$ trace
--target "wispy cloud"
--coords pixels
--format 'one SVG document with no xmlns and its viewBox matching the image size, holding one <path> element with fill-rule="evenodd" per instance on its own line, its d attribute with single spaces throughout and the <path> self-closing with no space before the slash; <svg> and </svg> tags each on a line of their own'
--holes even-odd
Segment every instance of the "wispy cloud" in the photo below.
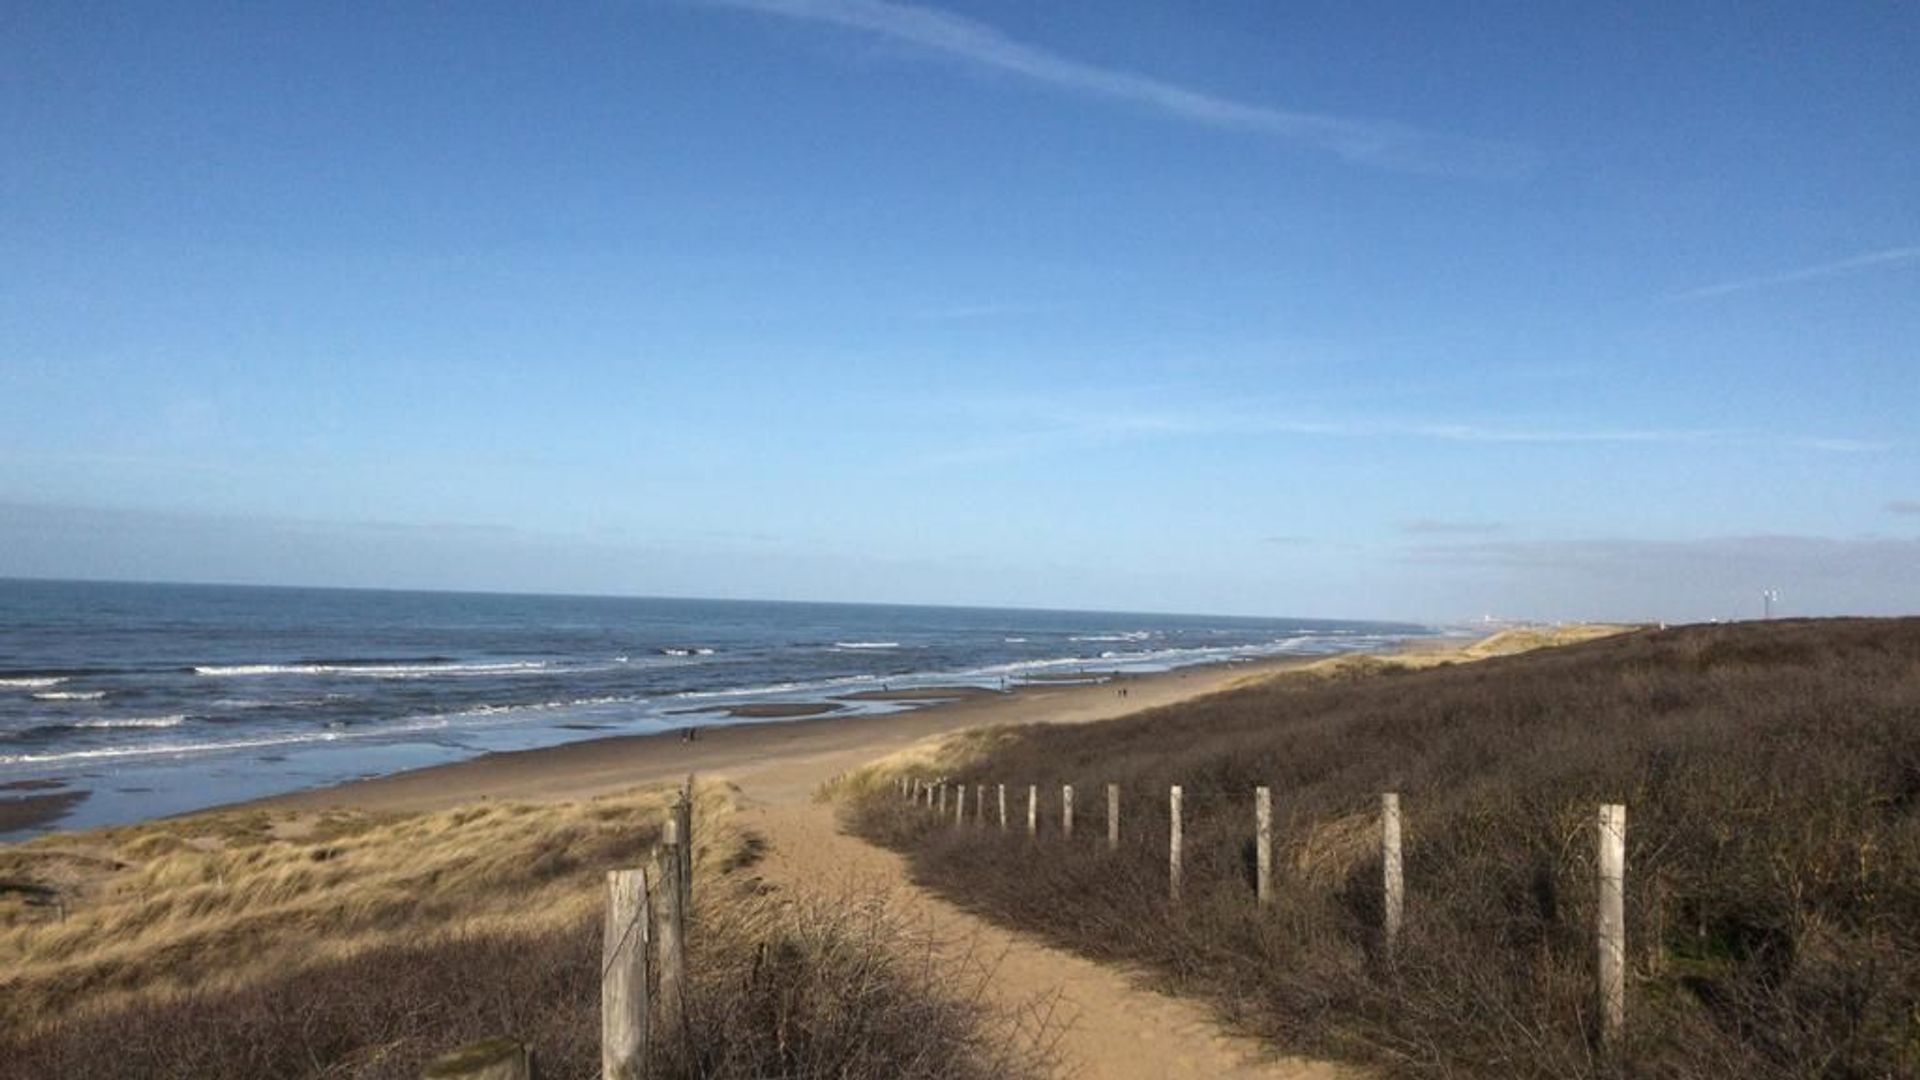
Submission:
<svg viewBox="0 0 1920 1080">
<path fill-rule="evenodd" d="M 1891 500 L 1884 506 L 1887 512 L 1898 515 L 1920 515 L 1920 500 Z"/>
<path fill-rule="evenodd" d="M 1054 402 L 976 401 L 957 405 L 971 432 L 992 432 L 948 447 L 917 466 L 951 467 L 995 463 L 1047 453 L 1153 440 L 1248 436 L 1274 436 L 1353 441 L 1381 440 L 1526 446 L 1767 447 L 1836 454 L 1867 453 L 1891 449 L 1895 443 L 1851 438 L 1768 433 L 1728 429 L 1582 427 L 1571 425 L 1495 425 L 1396 418 L 1347 417 L 1320 419 L 1269 414 L 1258 410 L 1225 407 L 1184 409 L 1072 408 Z"/>
<path fill-rule="evenodd" d="M 1438 134 L 1387 121 L 1327 115 L 1237 101 L 1137 73 L 1080 61 L 1011 38 L 984 22 L 931 8 L 874 0 L 708 0 L 713 4 L 856 30 L 937 52 L 986 68 L 1011 73 L 1073 93 L 1123 102 L 1209 127 L 1254 133 L 1317 147 L 1354 163 L 1399 170 L 1492 178 L 1512 178 L 1532 168 L 1531 154 L 1511 144 Z"/>
<path fill-rule="evenodd" d="M 1694 300 L 1712 298 L 1746 291 L 1879 269 L 1895 269 L 1908 264 L 1920 263 L 1920 246 L 1909 246 L 1864 253 L 1847 258 L 1773 274 L 1728 281 L 1680 292 L 1669 298 L 1676 300 Z"/>
</svg>

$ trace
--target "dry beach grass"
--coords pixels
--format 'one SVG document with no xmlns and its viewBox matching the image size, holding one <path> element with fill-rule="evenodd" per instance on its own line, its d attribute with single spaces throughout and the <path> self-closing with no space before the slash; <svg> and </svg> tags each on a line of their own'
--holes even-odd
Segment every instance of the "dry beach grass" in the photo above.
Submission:
<svg viewBox="0 0 1920 1080">
<path fill-rule="evenodd" d="M 1610 1072 L 1593 1043 L 1594 806 L 1623 801 L 1628 809 L 1629 1037 L 1621 1070 L 1636 1076 L 1884 1077 L 1920 1072 L 1920 620 L 1832 620 L 1650 630 L 1519 655 L 1417 669 L 1359 659 L 1103 724 L 1023 726 L 947 742 L 849 779 L 858 830 L 908 854 L 918 879 L 973 910 L 1097 958 L 1144 965 L 1165 988 L 1208 997 L 1231 1023 L 1292 1049 L 1338 1055 L 1409 1075 L 1585 1076 Z M 904 806 L 884 781 L 899 770 L 973 783 L 1039 784 L 1045 794 L 1040 848 L 994 829 L 957 829 Z M 1395 951 L 1380 942 L 1378 794 L 1400 791 L 1406 815 L 1407 930 Z M 1263 913 L 1251 898 L 1252 788 L 1263 783 L 1275 790 L 1277 901 Z M 1186 902 L 1167 901 L 1167 790 L 1186 788 Z M 1105 852 L 1105 782 L 1124 785 L 1121 851 Z M 1082 794 L 1075 841 L 1058 839 L 1059 785 L 1071 781 Z"/>
<path fill-rule="evenodd" d="M 411 1077 L 432 1057 L 471 1040 L 507 1034 L 537 1047 L 546 1077 L 597 1075 L 601 885 L 605 869 L 641 864 L 656 837 L 665 794 L 658 788 L 575 802 L 487 803 L 414 814 L 249 809 L 48 838 L 0 850 L 0 879 L 11 884 L 0 917 L 0 1054 L 9 1077 Z M 656 1064 L 658 1076 L 1019 1076 L 1031 1071 L 1035 1045 L 994 1034 L 961 988 L 934 979 L 910 930 L 879 902 L 827 904 L 769 893 L 752 872 L 757 842 L 736 826 L 730 790 L 703 784 L 696 809 L 698 904 L 689 964 L 695 979 L 688 1008 L 701 1037 Z"/>
</svg>

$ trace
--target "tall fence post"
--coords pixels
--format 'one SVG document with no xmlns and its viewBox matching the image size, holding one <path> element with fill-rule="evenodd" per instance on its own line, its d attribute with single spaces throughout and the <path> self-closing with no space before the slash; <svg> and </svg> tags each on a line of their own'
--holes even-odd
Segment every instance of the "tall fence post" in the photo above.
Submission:
<svg viewBox="0 0 1920 1080">
<path fill-rule="evenodd" d="M 999 820 L 1000 827 L 1003 832 L 1008 829 L 1008 811 L 1006 791 L 1006 786 L 1003 782 L 997 785 Z"/>
<path fill-rule="evenodd" d="M 671 821 L 673 828 L 670 839 L 676 844 L 677 865 L 676 875 L 683 918 L 692 912 L 692 886 L 693 838 L 691 814 L 692 810 L 692 781 L 690 776 L 687 787 L 670 805 Z"/>
<path fill-rule="evenodd" d="M 1181 786 L 1175 785 L 1170 788 L 1169 877 L 1169 896 L 1172 901 L 1178 902 L 1181 898 L 1182 880 L 1182 812 L 1183 794 Z"/>
<path fill-rule="evenodd" d="M 1073 832 L 1073 786 L 1069 784 L 1062 786 L 1062 826 L 1063 838 L 1071 840 Z"/>
<path fill-rule="evenodd" d="M 983 783 L 975 786 L 975 824 L 984 824 L 986 817 L 986 787 Z"/>
<path fill-rule="evenodd" d="M 967 788 L 966 784 L 957 784 L 956 789 L 956 795 L 954 823 L 956 827 L 963 826 L 965 819 Z"/>
<path fill-rule="evenodd" d="M 922 787 L 922 791 L 926 808 L 930 810 L 934 807 L 934 801 L 935 791 L 933 782 L 930 780 L 923 783 Z"/>
<path fill-rule="evenodd" d="M 1601 1042 L 1604 1051 L 1610 1054 L 1618 1053 L 1624 1026 L 1626 943 L 1625 939 L 1624 890 L 1626 806 L 1618 804 L 1606 804 L 1599 807 L 1597 838 L 1598 892 L 1596 939 L 1597 943 L 1597 984 Z"/>
<path fill-rule="evenodd" d="M 1029 785 L 1027 812 L 1027 830 L 1031 839 L 1037 836 L 1037 785 Z"/>
<path fill-rule="evenodd" d="M 1119 844 L 1120 826 L 1119 822 L 1120 800 L 1120 789 L 1118 783 L 1110 783 L 1106 785 L 1107 805 L 1107 844 L 1109 851 L 1116 851 Z"/>
<path fill-rule="evenodd" d="M 602 1075 L 609 1080 L 642 1080 L 649 1035 L 648 976 L 648 947 L 651 930 L 648 907 L 647 874 L 643 869 L 609 871 L 607 875 L 607 901 L 603 929 L 601 1005 L 602 1015 Z"/>
<path fill-rule="evenodd" d="M 940 783 L 937 789 L 937 813 L 943 817 L 946 811 L 947 796 L 947 785 L 944 783 Z"/>
<path fill-rule="evenodd" d="M 1381 797 L 1382 854 L 1383 858 L 1383 931 L 1386 944 L 1390 949 L 1396 942 L 1402 925 L 1404 890 L 1401 837 L 1401 813 L 1398 793 L 1384 793 Z"/>
<path fill-rule="evenodd" d="M 659 855 L 656 901 L 659 908 L 657 925 L 659 970 L 657 986 L 660 999 L 661 1040 L 675 1040 L 683 1051 L 689 1044 L 686 1011 L 687 978 L 686 957 L 686 912 L 681 902 L 684 894 L 677 881 L 679 854 L 676 845 L 662 845 Z"/>
<path fill-rule="evenodd" d="M 1271 789 L 1266 786 L 1258 786 L 1255 792 L 1256 844 L 1256 892 L 1259 905 L 1263 907 L 1271 905 L 1272 900 L 1271 872 L 1272 868 L 1272 816 Z"/>
</svg>

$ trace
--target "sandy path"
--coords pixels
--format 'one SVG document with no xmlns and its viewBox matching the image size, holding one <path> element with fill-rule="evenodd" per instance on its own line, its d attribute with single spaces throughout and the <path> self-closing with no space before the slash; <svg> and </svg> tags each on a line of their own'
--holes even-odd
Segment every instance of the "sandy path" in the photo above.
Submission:
<svg viewBox="0 0 1920 1080">
<path fill-rule="evenodd" d="M 760 802 L 752 798 L 753 786 L 743 785 L 749 799 L 745 823 L 768 838 L 770 851 L 761 868 L 766 880 L 784 889 L 811 890 L 829 895 L 886 896 L 892 908 L 931 936 L 934 952 L 946 970 L 974 969 L 984 1001 L 1014 1030 L 1037 1012 L 1051 1010 L 1045 1034 L 1057 1058 L 1057 1075 L 1096 1080 L 1149 1080 L 1153 1078 L 1279 1078 L 1316 1080 L 1354 1075 L 1326 1063 L 1265 1057 L 1260 1043 L 1224 1034 L 1202 1006 L 1138 988 L 1125 972 L 1055 949 L 1029 936 L 997 927 L 910 883 L 901 857 L 838 832 L 830 807 L 803 801 Z"/>
<path fill-rule="evenodd" d="M 976 979 L 984 1000 L 1011 1029 L 1026 1028 L 1036 1005 L 1051 1008 L 1048 1032 L 1061 1076 L 1099 1080 L 1107 1078 L 1253 1077 L 1315 1080 L 1356 1075 L 1352 1070 L 1324 1063 L 1267 1057 L 1258 1042 L 1225 1034 L 1201 1005 L 1141 989 L 1126 972 L 1048 946 L 1033 937 L 993 925 L 911 883 L 902 858 L 838 832 L 831 807 L 813 802 L 813 793 L 832 777 L 931 735 L 987 724 L 1094 721 L 1212 693 L 1267 670 L 1296 666 L 1297 662 L 1188 669 L 1127 681 L 1124 697 L 1115 686 L 1037 686 L 892 716 L 839 718 L 711 729 L 695 744 L 658 736 L 607 739 L 481 759 L 266 800 L 282 807 L 337 805 L 402 810 L 428 809 L 481 798 L 576 798 L 697 772 L 739 785 L 745 823 L 769 842 L 761 873 L 777 887 L 833 900 L 880 894 L 915 927 L 925 926 L 937 961 L 959 970 L 991 964 L 993 975 Z"/>
<path fill-rule="evenodd" d="M 1047 1035 L 1058 1060 L 1058 1075 L 1091 1080 L 1207 1077 L 1321 1080 L 1359 1075 L 1348 1068 L 1298 1059 L 1275 1059 L 1259 1042 L 1226 1034 L 1201 1005 L 1143 989 L 1122 969 L 1093 962 L 972 915 L 911 882 L 903 857 L 839 832 L 832 807 L 812 801 L 813 792 L 834 775 L 871 761 L 888 747 L 869 745 L 782 758 L 720 773 L 741 787 L 744 824 L 768 840 L 762 875 L 775 886 L 829 897 L 885 895 L 894 910 L 930 935 L 936 956 L 956 970 L 983 963 L 992 969 L 977 978 L 985 1000 L 1011 1030 L 1019 1028 L 1038 1009 L 1051 1009 Z M 1040 719 L 1068 723 L 1098 720 L 1219 690 L 1246 673 L 1192 671 L 1136 682 L 1122 699 L 1110 687 L 1038 689 L 1025 704 L 982 702 L 979 716 L 961 704 L 950 708 L 974 723 Z M 944 722 L 941 730 L 971 725 Z"/>
</svg>

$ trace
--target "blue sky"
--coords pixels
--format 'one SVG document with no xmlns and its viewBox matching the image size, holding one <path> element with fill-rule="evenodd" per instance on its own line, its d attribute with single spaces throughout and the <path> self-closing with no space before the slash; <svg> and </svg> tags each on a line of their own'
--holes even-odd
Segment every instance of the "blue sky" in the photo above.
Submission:
<svg viewBox="0 0 1920 1080">
<path fill-rule="evenodd" d="M 1462 12 L 1415 4 L 897 4 L 868 0 L 735 0 L 717 3 L 9 5 L 0 27 L 0 574 L 1056 606 L 1366 617 L 1709 618 L 1755 614 L 1768 586 L 1792 613 L 1920 610 L 1920 21 L 1897 5 L 1515 5 Z"/>
</svg>

